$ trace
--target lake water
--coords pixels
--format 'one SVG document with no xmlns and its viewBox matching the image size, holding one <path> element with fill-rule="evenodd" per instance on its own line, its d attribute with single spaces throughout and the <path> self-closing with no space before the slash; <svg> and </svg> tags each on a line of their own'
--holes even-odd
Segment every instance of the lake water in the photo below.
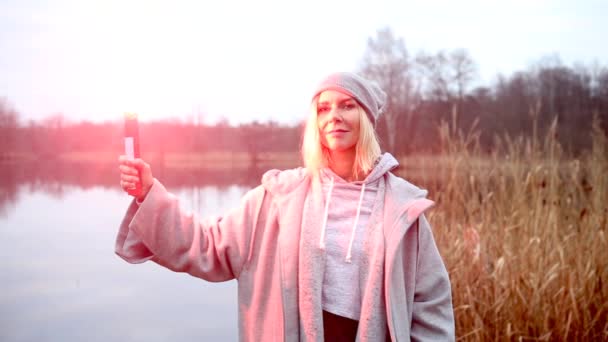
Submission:
<svg viewBox="0 0 608 342">
<path fill-rule="evenodd" d="M 170 271 L 150 262 L 137 265 L 129 264 L 114 254 L 114 244 L 118 226 L 131 199 L 117 187 L 88 181 L 85 185 L 67 179 L 14 181 L 8 184 L 4 176 L 0 192 L 0 341 L 185 341 L 238 340 L 236 282 L 211 283 L 183 274 Z M 252 186 L 223 181 L 218 186 L 207 180 L 204 185 L 182 185 L 167 188 L 179 197 L 184 208 L 211 215 L 217 215 L 238 204 L 241 197 Z M 108 179 L 117 180 L 117 172 L 112 171 Z M 16 172 L 13 178 L 19 180 L 21 172 Z M 5 166 L 0 175 L 7 172 Z"/>
</svg>

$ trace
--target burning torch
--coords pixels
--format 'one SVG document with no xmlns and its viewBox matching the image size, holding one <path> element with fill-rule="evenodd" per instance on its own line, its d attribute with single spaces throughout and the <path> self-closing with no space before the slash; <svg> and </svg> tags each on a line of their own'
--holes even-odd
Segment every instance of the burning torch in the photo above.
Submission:
<svg viewBox="0 0 608 342">
<path fill-rule="evenodd" d="M 138 118 L 136 113 L 124 113 L 124 140 L 125 154 L 128 158 L 132 159 L 139 158 L 140 156 L 139 131 L 138 126 Z M 134 195 L 138 195 L 141 191 L 141 171 L 138 169 L 138 174 L 140 181 L 136 183 L 136 187 L 129 192 Z"/>
</svg>

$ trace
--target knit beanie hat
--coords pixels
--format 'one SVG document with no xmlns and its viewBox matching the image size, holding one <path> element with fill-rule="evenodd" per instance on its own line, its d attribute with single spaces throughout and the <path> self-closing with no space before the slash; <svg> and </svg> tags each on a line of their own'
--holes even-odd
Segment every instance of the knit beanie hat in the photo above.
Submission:
<svg viewBox="0 0 608 342">
<path fill-rule="evenodd" d="M 377 119 L 386 110 L 387 95 L 375 82 L 369 81 L 356 74 L 348 72 L 338 72 L 330 75 L 319 84 L 313 96 L 313 99 L 325 90 L 333 90 L 341 92 L 352 97 L 362 106 L 371 122 L 375 126 Z"/>
</svg>

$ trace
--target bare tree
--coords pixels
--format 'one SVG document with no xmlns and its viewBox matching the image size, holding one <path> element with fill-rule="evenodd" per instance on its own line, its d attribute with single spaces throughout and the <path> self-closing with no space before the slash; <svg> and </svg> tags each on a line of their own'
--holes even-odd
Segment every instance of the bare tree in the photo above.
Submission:
<svg viewBox="0 0 608 342">
<path fill-rule="evenodd" d="M 378 31 L 375 38 L 369 38 L 367 48 L 360 71 L 362 75 L 369 79 L 376 81 L 388 96 L 387 110 L 383 117 L 386 125 L 387 145 L 389 151 L 396 151 L 396 138 L 399 128 L 404 126 L 412 132 L 414 131 L 414 113 L 420 104 L 419 87 L 414 77 L 414 71 L 406 48 L 403 39 L 394 36 L 390 28 L 386 28 Z"/>
<path fill-rule="evenodd" d="M 599 114 L 601 122 L 604 127 L 605 133 L 606 131 L 608 136 L 608 68 L 602 68 L 598 73 L 596 77 L 596 85 L 595 94 L 596 104 L 594 110 L 596 112 Z"/>
<path fill-rule="evenodd" d="M 458 99 L 461 103 L 470 84 L 475 78 L 477 74 L 477 66 L 467 51 L 463 49 L 458 49 L 451 52 L 449 56 L 449 61 L 452 71 L 452 77 L 453 81 L 456 85 Z"/>
<path fill-rule="evenodd" d="M 449 73 L 448 62 L 448 57 L 444 51 L 440 51 L 435 55 L 421 53 L 417 56 L 416 60 L 418 68 L 423 77 L 424 87 L 427 99 L 433 101 L 450 102 L 454 97 L 454 92 L 451 86 L 451 77 Z"/>
<path fill-rule="evenodd" d="M 448 53 L 444 51 L 440 51 L 435 55 L 420 53 L 416 59 L 417 64 L 421 72 L 424 76 L 428 96 L 431 100 L 448 102 L 453 104 L 462 103 L 466 92 L 471 83 L 475 79 L 477 72 L 477 66 L 466 50 L 462 49 L 458 49 Z"/>
<path fill-rule="evenodd" d="M 0 97 L 0 155 L 7 153 L 15 149 L 17 142 L 18 116 L 18 113 L 11 107 L 6 99 Z"/>
</svg>

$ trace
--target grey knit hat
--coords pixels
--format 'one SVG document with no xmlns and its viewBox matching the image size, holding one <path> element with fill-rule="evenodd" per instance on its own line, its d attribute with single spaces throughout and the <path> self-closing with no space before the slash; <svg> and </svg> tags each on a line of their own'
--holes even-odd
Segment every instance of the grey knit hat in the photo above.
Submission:
<svg viewBox="0 0 608 342">
<path fill-rule="evenodd" d="M 325 90 L 335 90 L 346 94 L 354 98 L 364 109 L 368 117 L 374 126 L 379 116 L 386 110 L 387 94 L 374 82 L 367 80 L 356 74 L 348 72 L 338 72 L 330 75 L 319 84 L 313 96 L 313 99 Z"/>
</svg>

